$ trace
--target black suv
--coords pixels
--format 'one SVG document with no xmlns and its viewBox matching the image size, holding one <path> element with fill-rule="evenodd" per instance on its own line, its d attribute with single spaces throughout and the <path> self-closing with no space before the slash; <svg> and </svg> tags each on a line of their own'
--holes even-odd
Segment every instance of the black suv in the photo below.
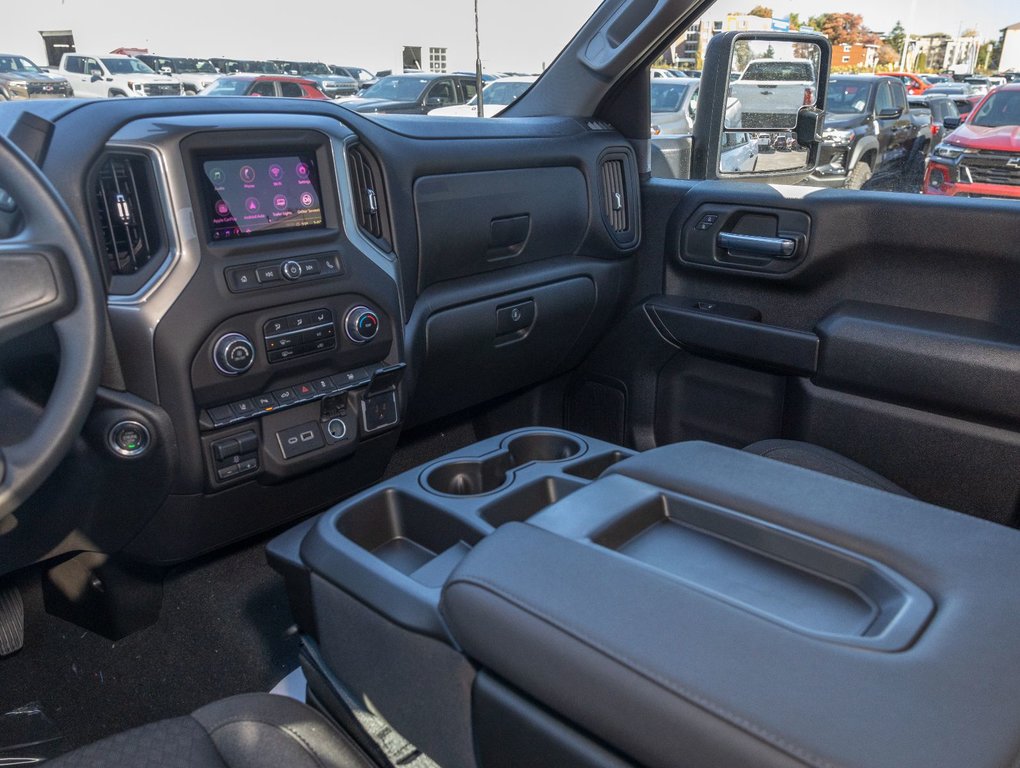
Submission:
<svg viewBox="0 0 1020 768">
<path fill-rule="evenodd" d="M 370 113 L 388 113 L 425 114 L 433 109 L 465 103 L 476 95 L 476 86 L 474 77 L 433 73 L 407 73 L 384 77 L 355 99 L 345 100 L 344 105 L 357 112 Z"/>
</svg>

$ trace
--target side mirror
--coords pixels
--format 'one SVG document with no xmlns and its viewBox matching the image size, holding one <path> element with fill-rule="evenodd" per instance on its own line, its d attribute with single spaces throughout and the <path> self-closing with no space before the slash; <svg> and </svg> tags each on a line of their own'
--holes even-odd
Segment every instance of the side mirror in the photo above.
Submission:
<svg viewBox="0 0 1020 768">
<path fill-rule="evenodd" d="M 824 119 L 823 110 L 831 65 L 831 44 L 820 34 L 763 32 L 729 32 L 718 35 L 711 40 L 706 52 L 699 96 L 698 117 L 694 127 L 691 177 L 709 179 L 750 177 L 783 183 L 795 183 L 808 177 L 816 163 Z M 759 159 L 752 171 L 742 165 L 736 171 L 722 154 L 734 141 L 727 134 L 753 132 L 760 138 L 793 132 L 797 140 L 792 151 Z"/>
<path fill-rule="evenodd" d="M 445 105 L 445 100 L 439 97 L 428 97 L 425 103 L 425 107 L 440 107 Z"/>
<path fill-rule="evenodd" d="M 164 66 L 159 69 L 159 72 L 164 75 L 169 75 L 173 74 L 172 68 L 168 66 Z"/>
<path fill-rule="evenodd" d="M 101 69 L 95 68 L 90 70 L 91 82 L 97 82 L 103 78 L 103 73 Z"/>
<path fill-rule="evenodd" d="M 903 109 L 899 107 L 890 107 L 882 109 L 877 112 L 877 117 L 880 119 L 896 119 L 902 116 L 903 112 Z"/>
<path fill-rule="evenodd" d="M 943 119 L 943 127 L 948 130 L 954 130 L 962 124 L 962 118 L 959 116 L 948 116 Z"/>
</svg>

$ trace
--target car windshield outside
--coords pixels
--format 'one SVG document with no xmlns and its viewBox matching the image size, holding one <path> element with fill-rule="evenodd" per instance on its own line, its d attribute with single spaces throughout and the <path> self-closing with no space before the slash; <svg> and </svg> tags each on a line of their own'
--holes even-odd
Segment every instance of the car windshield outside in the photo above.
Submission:
<svg viewBox="0 0 1020 768">
<path fill-rule="evenodd" d="M 428 85 L 433 81 L 429 78 L 414 77 L 388 76 L 383 78 L 377 83 L 370 87 L 362 94 L 364 98 L 375 98 L 396 101 L 415 101 L 419 99 Z"/>
<path fill-rule="evenodd" d="M 993 91 L 975 113 L 969 123 L 974 126 L 996 128 L 1007 126 L 1017 126 L 1020 131 L 1020 90 Z"/>
<path fill-rule="evenodd" d="M 212 62 L 206 59 L 183 58 L 173 60 L 179 72 L 190 73 L 216 74 L 216 69 Z"/>
<path fill-rule="evenodd" d="M 17 56 L 0 56 L 0 72 L 14 72 L 37 73 L 41 71 L 34 63 L 25 57 Z"/>
<path fill-rule="evenodd" d="M 813 79 L 813 72 L 809 62 L 783 61 L 774 61 L 765 60 L 750 62 L 740 79 L 767 81 L 809 81 Z"/>
<path fill-rule="evenodd" d="M 827 98 L 827 109 L 830 113 L 839 114 L 861 114 L 866 110 L 870 95 L 872 86 L 867 84 L 863 84 L 832 79 L 829 83 Z"/>
<path fill-rule="evenodd" d="M 116 74 L 130 74 L 134 73 L 143 74 L 154 74 L 154 71 L 140 60 L 132 58 L 103 58 L 102 62 L 111 73 Z"/>
<path fill-rule="evenodd" d="M 483 88 L 483 97 L 486 104 L 508 105 L 512 103 L 531 87 L 532 82 L 500 82 L 496 81 Z M 468 101 L 468 105 L 477 105 L 477 96 Z"/>
<path fill-rule="evenodd" d="M 652 113 L 674 112 L 680 109 L 687 91 L 694 87 L 699 81 L 692 78 L 689 82 L 679 78 L 658 80 L 651 83 L 650 100 Z"/>
<path fill-rule="evenodd" d="M 242 77 L 225 77 L 219 79 L 203 92 L 206 95 L 219 95 L 223 96 L 236 95 L 245 95 L 247 90 L 253 82 L 252 78 Z"/>
</svg>

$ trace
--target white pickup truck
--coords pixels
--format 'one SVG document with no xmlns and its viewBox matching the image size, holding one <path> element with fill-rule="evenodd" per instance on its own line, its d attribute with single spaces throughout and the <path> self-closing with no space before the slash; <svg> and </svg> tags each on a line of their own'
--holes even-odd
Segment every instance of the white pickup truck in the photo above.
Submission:
<svg viewBox="0 0 1020 768">
<path fill-rule="evenodd" d="M 738 100 L 741 106 L 743 129 L 791 129 L 796 123 L 797 114 L 801 107 L 813 104 L 815 99 L 816 85 L 815 69 L 811 59 L 758 59 L 750 61 L 738 79 L 730 84 L 730 97 Z"/>
<path fill-rule="evenodd" d="M 176 78 L 157 73 L 138 59 L 126 55 L 108 54 L 94 56 L 78 53 L 63 54 L 58 73 L 69 81 L 76 97 L 119 97 L 184 95 L 182 83 Z"/>
</svg>

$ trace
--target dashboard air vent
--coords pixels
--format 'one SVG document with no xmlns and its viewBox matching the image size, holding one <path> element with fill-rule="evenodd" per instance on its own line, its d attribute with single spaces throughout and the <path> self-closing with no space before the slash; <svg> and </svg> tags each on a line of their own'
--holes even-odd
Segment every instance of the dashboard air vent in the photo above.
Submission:
<svg viewBox="0 0 1020 768">
<path fill-rule="evenodd" d="M 110 155 L 102 163 L 95 184 L 94 212 L 98 235 L 110 277 L 134 275 L 153 260 L 162 247 L 161 228 L 155 203 L 154 182 L 150 165 L 145 157 L 131 155 Z"/>
<path fill-rule="evenodd" d="M 349 151 L 349 165 L 352 185 L 355 197 L 354 204 L 359 228 L 387 253 L 392 247 L 390 240 L 390 223 L 381 167 L 373 155 L 360 145 L 353 145 Z"/>
<path fill-rule="evenodd" d="M 601 167 L 604 213 L 607 222 L 614 232 L 618 234 L 624 234 L 628 232 L 629 228 L 628 205 L 624 161 L 618 158 L 605 159 Z"/>
</svg>

